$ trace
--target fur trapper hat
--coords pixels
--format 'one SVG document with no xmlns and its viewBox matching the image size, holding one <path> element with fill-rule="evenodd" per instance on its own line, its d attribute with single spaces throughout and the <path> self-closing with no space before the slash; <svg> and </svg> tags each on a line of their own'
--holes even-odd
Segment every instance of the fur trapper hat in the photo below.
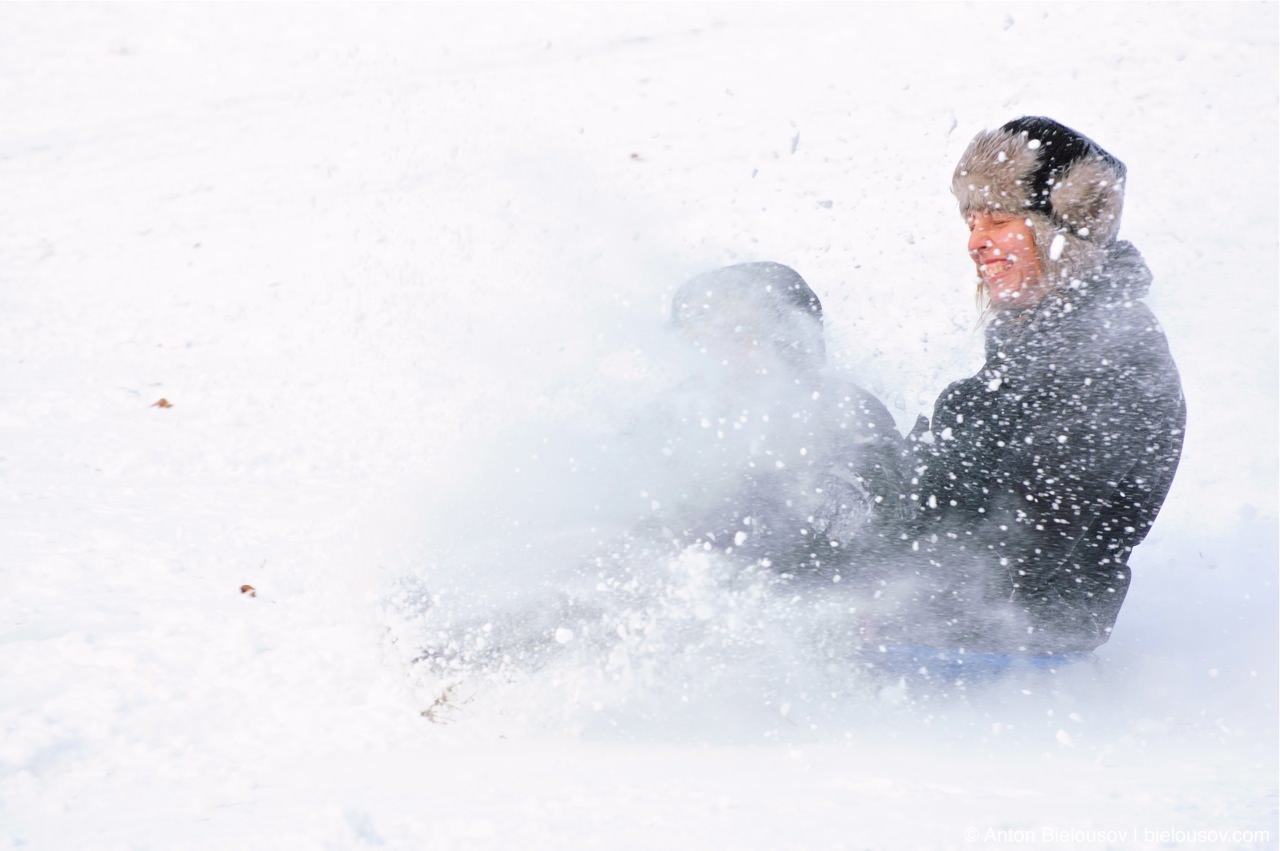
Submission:
<svg viewBox="0 0 1280 851">
<path fill-rule="evenodd" d="M 1102 266 L 1118 233 L 1123 205 L 1126 170 L 1124 164 L 1087 137 L 1046 117 L 1021 117 L 1005 124 L 997 130 L 979 132 L 962 155 L 953 176 L 952 187 L 963 215 L 979 210 L 1000 210 L 1028 214 L 1045 269 L 1059 281 L 1088 277 Z"/>
</svg>

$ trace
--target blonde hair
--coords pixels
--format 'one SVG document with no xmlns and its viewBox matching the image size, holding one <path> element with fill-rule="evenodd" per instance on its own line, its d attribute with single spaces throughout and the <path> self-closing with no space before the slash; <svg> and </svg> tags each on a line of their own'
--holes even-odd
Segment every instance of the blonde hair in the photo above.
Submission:
<svg viewBox="0 0 1280 851">
<path fill-rule="evenodd" d="M 974 301 L 977 312 L 974 331 L 981 330 L 986 326 L 994 314 L 995 310 L 986 283 L 979 278 L 975 283 Z"/>
</svg>

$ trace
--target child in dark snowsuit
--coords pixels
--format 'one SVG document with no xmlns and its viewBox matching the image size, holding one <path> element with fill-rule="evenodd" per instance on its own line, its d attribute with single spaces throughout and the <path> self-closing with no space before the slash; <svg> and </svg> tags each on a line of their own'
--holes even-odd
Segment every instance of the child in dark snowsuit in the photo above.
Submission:
<svg viewBox="0 0 1280 851">
<path fill-rule="evenodd" d="M 687 281 L 673 298 L 671 323 L 689 347 L 694 374 L 665 399 L 665 462 L 690 473 L 674 504 L 659 519 L 677 545 L 697 543 L 792 576 L 830 573 L 847 560 L 840 550 L 884 524 L 884 518 L 897 511 L 899 437 L 892 417 L 877 399 L 858 386 L 827 372 L 820 301 L 798 273 L 785 265 L 763 262 L 724 267 Z"/>
</svg>

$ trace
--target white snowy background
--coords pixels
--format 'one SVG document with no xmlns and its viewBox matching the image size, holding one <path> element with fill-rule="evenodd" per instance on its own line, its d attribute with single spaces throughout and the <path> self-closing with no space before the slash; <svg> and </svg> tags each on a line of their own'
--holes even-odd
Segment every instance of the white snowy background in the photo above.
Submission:
<svg viewBox="0 0 1280 851">
<path fill-rule="evenodd" d="M 1277 825 L 1277 4 L 832 4 L 770 5 L 0 5 L 0 849 L 701 849 L 1276 847 Z M 682 279 L 728 262 L 769 259 L 795 266 L 823 298 L 836 364 L 885 399 L 904 430 L 944 386 L 981 362 L 964 229 L 947 188 L 954 162 L 972 134 L 1022 114 L 1046 114 L 1093 136 L 1130 166 L 1124 229 L 1157 276 L 1150 298 L 1181 368 L 1190 412 L 1184 461 L 1160 521 L 1133 559 L 1134 583 L 1113 638 L 1090 664 L 942 695 L 873 689 L 778 639 L 801 623 L 717 585 L 715 570 L 696 560 L 653 566 L 668 579 L 639 602 L 651 630 L 645 664 L 622 677 L 544 610 L 562 655 L 543 665 L 442 676 L 412 661 L 435 609 L 454 599 L 537 612 L 554 577 L 646 501 L 578 462 L 654 392 L 667 300 Z M 684 629 L 724 620 L 727 639 Z"/>
</svg>

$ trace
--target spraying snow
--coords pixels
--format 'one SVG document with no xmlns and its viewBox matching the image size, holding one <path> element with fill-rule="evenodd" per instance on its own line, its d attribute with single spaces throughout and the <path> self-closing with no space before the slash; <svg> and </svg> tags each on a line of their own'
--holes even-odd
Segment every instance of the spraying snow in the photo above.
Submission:
<svg viewBox="0 0 1280 851">
<path fill-rule="evenodd" d="M 0 5 L 0 436 L 0 848 L 792 848 L 1011 847 L 1029 831 L 1043 847 L 1092 847 L 1083 830 L 1123 847 L 1239 847 L 1276 827 L 1276 144 L 1275 5 L 1020 6 L 771 5 L 515 6 L 414 5 L 295 6 Z M 1029 112 L 1095 129 L 1130 166 L 1123 235 L 1140 245 L 1156 277 L 1151 299 L 1184 376 L 1189 416 L 1184 461 L 1159 521 L 1133 558 L 1133 586 L 1112 638 L 1089 663 L 974 682 L 884 680 L 847 661 L 866 601 L 847 575 L 811 594 L 755 553 L 752 475 L 821 477 L 851 381 L 884 401 L 900 432 L 952 381 L 981 364 L 963 230 L 945 182 L 971 131 Z M 825 365 L 810 384 L 778 383 L 784 363 L 730 381 L 713 346 L 691 347 L 669 313 L 679 285 L 719 267 L 772 260 L 799 271 L 822 303 Z M 815 505 L 762 505 L 769 516 L 820 516 Z"/>
</svg>

